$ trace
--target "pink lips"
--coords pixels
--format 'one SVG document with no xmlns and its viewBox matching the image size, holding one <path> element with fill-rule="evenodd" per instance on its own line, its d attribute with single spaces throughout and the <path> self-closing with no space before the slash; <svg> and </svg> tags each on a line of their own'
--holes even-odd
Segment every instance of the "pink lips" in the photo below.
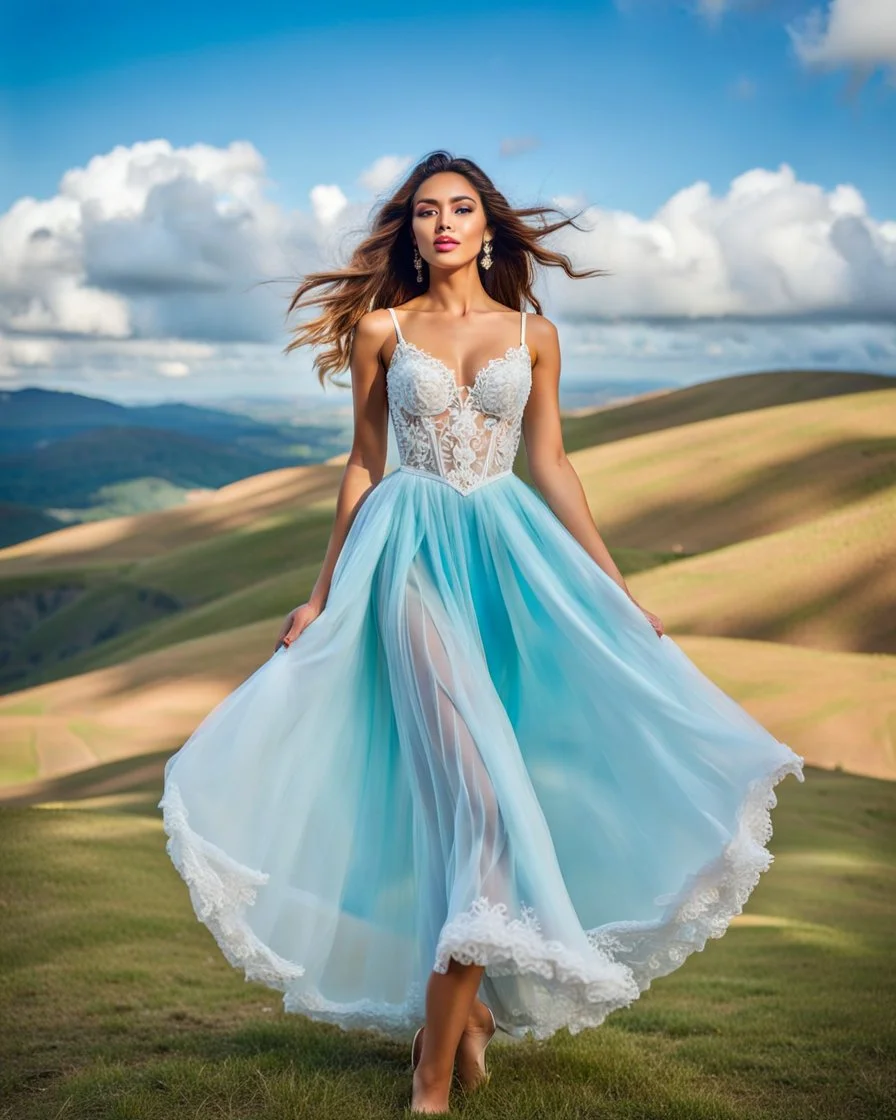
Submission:
<svg viewBox="0 0 896 1120">
<path fill-rule="evenodd" d="M 457 246 L 459 243 L 452 240 L 435 241 L 434 244 L 435 249 L 441 251 L 449 251 Z"/>
</svg>

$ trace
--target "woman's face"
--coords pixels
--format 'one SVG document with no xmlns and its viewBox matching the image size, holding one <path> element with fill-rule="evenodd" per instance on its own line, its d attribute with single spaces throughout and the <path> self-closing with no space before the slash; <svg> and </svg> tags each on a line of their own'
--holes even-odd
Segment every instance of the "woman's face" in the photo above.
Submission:
<svg viewBox="0 0 896 1120">
<path fill-rule="evenodd" d="M 477 191 L 465 177 L 455 172 L 439 172 L 425 179 L 415 192 L 412 213 L 412 237 L 422 258 L 433 268 L 455 268 L 473 261 L 482 250 L 483 242 L 491 237 L 482 203 Z"/>
</svg>

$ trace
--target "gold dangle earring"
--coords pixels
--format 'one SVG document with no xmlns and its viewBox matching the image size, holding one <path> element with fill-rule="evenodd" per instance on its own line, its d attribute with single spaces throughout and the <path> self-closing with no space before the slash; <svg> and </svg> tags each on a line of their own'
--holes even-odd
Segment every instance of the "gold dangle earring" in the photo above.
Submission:
<svg viewBox="0 0 896 1120">
<path fill-rule="evenodd" d="M 414 246 L 414 254 L 413 261 L 416 272 L 416 278 L 418 283 L 423 283 L 422 260 L 416 244 Z"/>
<path fill-rule="evenodd" d="M 483 242 L 483 254 L 481 262 L 482 268 L 487 271 L 491 268 L 493 262 L 492 257 L 492 241 L 490 239 Z"/>
</svg>

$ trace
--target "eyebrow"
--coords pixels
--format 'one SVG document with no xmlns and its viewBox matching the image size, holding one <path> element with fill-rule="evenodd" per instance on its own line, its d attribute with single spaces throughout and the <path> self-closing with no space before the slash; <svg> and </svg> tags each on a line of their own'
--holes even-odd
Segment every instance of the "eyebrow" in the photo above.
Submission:
<svg viewBox="0 0 896 1120">
<path fill-rule="evenodd" d="M 460 195 L 458 196 L 454 196 L 448 201 L 453 202 L 463 200 L 468 200 L 475 203 L 475 199 L 467 195 Z M 438 200 L 430 198 L 419 198 L 415 204 L 426 203 L 438 204 Z"/>
</svg>

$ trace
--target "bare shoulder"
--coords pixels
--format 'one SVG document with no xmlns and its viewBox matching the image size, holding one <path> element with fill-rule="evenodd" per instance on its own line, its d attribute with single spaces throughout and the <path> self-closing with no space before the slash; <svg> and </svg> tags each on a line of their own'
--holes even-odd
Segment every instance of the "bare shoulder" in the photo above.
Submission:
<svg viewBox="0 0 896 1120">
<path fill-rule="evenodd" d="M 546 357 L 559 352 L 559 337 L 557 329 L 554 323 L 543 315 L 529 311 L 526 318 L 526 338 L 536 355 L 536 361 L 539 355 Z"/>
<path fill-rule="evenodd" d="M 379 308 L 364 313 L 355 325 L 355 336 L 358 341 L 368 346 L 374 345 L 377 350 L 386 339 L 393 329 L 392 320 L 387 308 Z"/>
<path fill-rule="evenodd" d="M 352 347 L 354 360 L 385 366 L 389 360 L 384 350 L 387 346 L 389 338 L 394 338 L 394 328 L 387 308 L 379 308 L 363 314 L 355 325 Z"/>
</svg>

